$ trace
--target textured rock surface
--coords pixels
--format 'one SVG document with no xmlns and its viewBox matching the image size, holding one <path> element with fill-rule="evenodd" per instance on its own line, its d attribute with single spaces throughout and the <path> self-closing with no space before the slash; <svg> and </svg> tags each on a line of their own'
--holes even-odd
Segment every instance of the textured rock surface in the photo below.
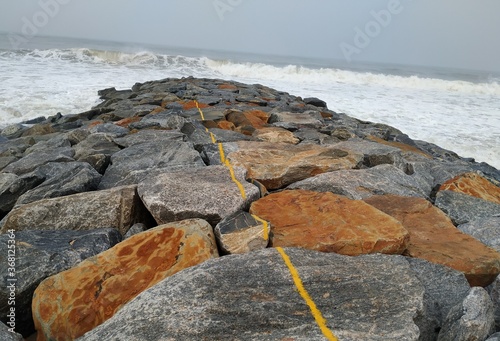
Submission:
<svg viewBox="0 0 500 341">
<path fill-rule="evenodd" d="M 176 141 L 185 141 L 186 137 L 184 134 L 177 130 L 141 130 L 139 132 L 122 137 L 113 139 L 114 142 L 118 145 L 125 148 L 142 143 L 154 141 L 158 143 L 161 141 L 175 140 Z"/>
<path fill-rule="evenodd" d="M 234 168 L 235 177 L 243 187 L 245 195 L 244 199 L 238 185 L 232 181 L 229 169 L 224 166 L 210 166 L 197 169 L 192 169 L 181 172 L 166 173 L 146 180 L 139 184 L 138 192 L 145 205 L 159 224 L 191 218 L 201 218 L 207 220 L 214 226 L 222 219 L 238 211 L 247 209 L 252 201 L 256 200 L 260 196 L 258 188 L 245 180 L 245 170 L 241 168 Z"/>
<path fill-rule="evenodd" d="M 74 151 L 69 147 L 64 147 L 62 148 L 57 148 L 28 154 L 19 160 L 10 164 L 2 170 L 4 172 L 9 173 L 13 173 L 19 175 L 25 174 L 34 170 L 38 167 L 51 162 L 67 162 L 74 161 L 73 157 Z"/>
<path fill-rule="evenodd" d="M 500 216 L 500 205 L 489 201 L 453 191 L 443 190 L 445 191 L 439 191 L 436 196 L 435 205 L 445 212 L 452 220 L 455 225 L 461 225 L 475 219 L 496 216 Z"/>
<path fill-rule="evenodd" d="M 248 177 L 257 180 L 263 184 L 269 189 L 278 189 L 297 181 L 325 172 L 343 169 L 349 169 L 357 167 L 364 157 L 360 154 L 352 154 L 339 149 L 314 145 L 310 144 L 304 145 L 292 145 L 284 143 L 250 142 L 237 142 L 236 145 L 224 146 L 227 158 L 235 166 L 245 167 L 248 172 Z"/>
<path fill-rule="evenodd" d="M 265 128 L 258 129 L 253 132 L 252 136 L 262 141 L 273 143 L 282 143 L 297 144 L 301 141 L 295 137 L 293 133 L 283 128 L 277 127 L 263 127 Z"/>
<path fill-rule="evenodd" d="M 306 305 L 294 286 L 289 270 L 276 250 L 268 249 L 247 254 L 223 257 L 186 270 L 166 279 L 144 292 L 118 312 L 113 318 L 82 337 L 79 341 L 106 340 L 280 340 L 291 340 L 304 341 L 325 339 Z M 424 290 L 403 257 L 380 255 L 353 257 L 296 249 L 285 249 L 303 281 L 305 287 L 326 320 L 327 325 L 340 340 L 402 341 L 418 340 L 419 331 L 413 320 L 422 311 Z"/>
<path fill-rule="evenodd" d="M 0 216 L 8 213 L 14 206 L 20 196 L 44 181 L 44 177 L 41 173 L 33 172 L 25 175 L 20 176 L 10 173 L 0 173 Z"/>
<path fill-rule="evenodd" d="M 73 340 L 110 318 L 125 304 L 143 291 L 161 280 L 182 270 L 218 256 L 215 242 L 211 226 L 206 221 L 195 219 L 159 226 L 148 231 L 135 235 L 104 252 L 81 263 L 76 267 L 44 280 L 35 291 L 33 302 L 33 316 L 38 334 L 38 340 Z"/>
<path fill-rule="evenodd" d="M 269 224 L 266 222 L 259 221 L 249 213 L 243 211 L 239 211 L 225 218 L 215 227 L 214 232 L 219 246 L 224 253 L 233 254 L 244 253 L 261 249 L 267 247 L 269 240 Z"/>
<path fill-rule="evenodd" d="M 74 158 L 79 161 L 88 163 L 100 173 L 104 173 L 109 164 L 111 155 L 121 150 L 119 147 L 114 141 L 113 135 L 110 135 L 102 133 L 95 133 L 88 136 L 83 140 L 73 146 L 75 153 Z"/>
<path fill-rule="evenodd" d="M 121 240 L 121 236 L 115 229 L 99 229 L 92 231 L 20 231 L 15 233 L 16 256 L 17 260 L 15 269 L 16 273 L 16 330 L 26 336 L 30 335 L 34 330 L 31 309 L 31 301 L 34 291 L 40 282 L 46 278 L 73 267 L 83 260 L 106 250 L 113 246 Z M 8 284 L 8 272 L 7 252 L 9 234 L 0 235 L 0 301 L 0 321 L 6 322 L 7 311 L 10 307 L 3 303 L 8 301 Z"/>
<path fill-rule="evenodd" d="M 381 165 L 369 169 L 351 170 L 342 170 L 320 174 L 315 176 L 295 183 L 289 186 L 288 189 L 302 189 L 323 192 L 330 192 L 346 196 L 352 199 L 363 199 L 375 195 L 392 194 L 404 196 L 411 196 L 427 198 L 431 192 L 431 188 L 420 182 L 412 176 L 406 174 L 401 170 L 391 165 Z"/>
<path fill-rule="evenodd" d="M 273 113 L 269 119 L 269 123 L 273 123 L 274 125 L 286 128 L 291 128 L 306 127 L 317 128 L 323 125 L 323 119 L 319 111 L 310 110 L 302 113 L 283 112 Z"/>
<path fill-rule="evenodd" d="M 106 171 L 99 186 L 100 190 L 124 185 L 137 184 L 141 181 L 151 176 L 166 172 L 191 168 L 197 168 L 205 166 L 198 152 L 188 143 L 172 140 L 160 140 L 159 142 L 153 141 L 134 145 L 112 155 L 111 160 L 111 164 Z"/>
<path fill-rule="evenodd" d="M 500 333 L 496 333 L 488 337 L 489 338 L 485 341 L 500 341 Z"/>
<path fill-rule="evenodd" d="M 410 237 L 405 254 L 413 257 L 425 259 L 431 262 L 448 266 L 464 273 L 471 285 L 488 286 L 500 272 L 500 254 L 470 236 L 459 231 L 445 214 L 425 199 L 387 195 L 385 196 L 374 196 L 364 200 L 369 204 L 390 215 L 402 223 L 405 228 L 410 233 Z"/>
<path fill-rule="evenodd" d="M 500 278 L 498 275 L 493 282 L 486 288 L 493 302 L 495 319 L 496 331 L 500 331 Z"/>
<path fill-rule="evenodd" d="M 1 323 L 0 324 L 0 339 L 3 341 L 24 341 L 23 336 L 17 333 L 11 333 L 9 330 L 10 327 L 7 327 L 5 324 Z"/>
<path fill-rule="evenodd" d="M 149 222 L 150 217 L 142 204 L 136 192 L 136 186 L 126 186 L 106 190 L 82 193 L 58 198 L 46 199 L 17 207 L 4 218 L 1 233 L 5 233 L 8 229 L 21 230 L 33 229 L 38 230 L 58 230 L 62 229 L 77 230 L 89 230 L 102 227 L 111 227 L 119 230 L 123 236 L 135 222 Z"/>
<path fill-rule="evenodd" d="M 463 302 L 454 307 L 449 313 L 437 340 L 440 341 L 469 340 L 484 340 L 494 332 L 494 318 L 493 305 L 490 298 L 485 290 L 479 287 L 473 287 Z"/>
<path fill-rule="evenodd" d="M 271 194 L 251 204 L 250 212 L 271 223 L 271 235 L 270 242 L 272 246 L 293 247 L 300 247 L 327 252 L 334 252 L 347 255 L 357 255 L 378 252 L 392 254 L 400 254 L 405 250 L 408 239 L 408 233 L 398 221 L 384 213 L 361 201 L 356 201 L 330 193 L 322 193 L 303 190 L 286 191 Z"/>
<path fill-rule="evenodd" d="M 405 169 L 405 163 L 400 149 L 391 146 L 360 139 L 351 139 L 334 145 L 337 148 L 365 155 L 364 156 L 364 164 L 368 167 L 372 167 L 383 164 L 389 164 L 394 165 L 401 169 Z"/>
<path fill-rule="evenodd" d="M 484 244 L 494 249 L 498 252 L 500 252 L 500 216 L 497 217 L 479 218 L 471 221 L 465 224 L 459 225 L 457 228 L 461 231 L 479 240 Z"/>
<path fill-rule="evenodd" d="M 499 204 L 500 204 L 500 187 L 496 186 L 486 179 L 482 177 L 476 173 L 466 173 L 449 180 L 444 183 L 440 188 L 440 190 L 447 190 L 465 194 L 479 198 Z"/>
</svg>

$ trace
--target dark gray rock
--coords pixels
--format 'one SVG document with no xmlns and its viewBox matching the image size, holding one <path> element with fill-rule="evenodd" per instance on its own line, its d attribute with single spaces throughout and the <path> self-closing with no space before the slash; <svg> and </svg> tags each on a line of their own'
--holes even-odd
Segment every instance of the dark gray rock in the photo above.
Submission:
<svg viewBox="0 0 500 341">
<path fill-rule="evenodd" d="M 96 133 L 88 136 L 82 141 L 73 146 L 75 153 L 74 158 L 79 161 L 88 163 L 98 172 L 102 174 L 105 171 L 109 164 L 111 156 L 115 153 L 120 151 L 121 149 L 114 141 L 113 135 L 101 133 Z"/>
<path fill-rule="evenodd" d="M 0 156 L 0 172 L 6 167 L 10 164 L 18 160 L 20 159 L 18 158 L 13 156 L 9 156 L 3 157 Z"/>
<path fill-rule="evenodd" d="M 0 144 L 0 157 L 16 157 L 20 158 L 24 156 L 24 151 L 31 146 L 37 142 L 31 137 L 22 137 L 24 138 L 19 138 L 7 141 Z"/>
<path fill-rule="evenodd" d="M 459 225 L 467 223 L 475 219 L 496 216 L 500 215 L 500 205 L 495 203 L 471 196 L 461 193 L 446 190 L 444 191 L 439 191 L 436 196 L 435 205 L 447 214 L 451 219 L 455 225 Z"/>
<path fill-rule="evenodd" d="M 287 129 L 295 130 L 301 127 L 318 128 L 324 125 L 324 121 L 319 111 L 310 111 L 306 111 L 302 113 L 284 112 L 280 112 L 272 113 L 268 123 Z"/>
<path fill-rule="evenodd" d="M 29 154 L 25 156 L 19 160 L 10 164 L 4 168 L 3 172 L 12 173 L 19 175 L 25 174 L 33 171 L 40 166 L 44 165 L 50 162 L 67 162 L 76 161 L 73 159 L 74 153 L 73 149 L 68 147 L 62 148 L 57 148 L 38 152 Z"/>
<path fill-rule="evenodd" d="M 315 129 L 309 128 L 301 128 L 295 131 L 294 131 L 293 135 L 301 141 L 301 143 L 305 143 L 326 144 L 333 144 L 339 140 L 329 135 L 321 133 Z"/>
<path fill-rule="evenodd" d="M 500 341 L 500 333 L 496 333 L 494 334 L 489 336 L 489 338 L 485 341 Z"/>
<path fill-rule="evenodd" d="M 494 311 L 493 304 L 485 289 L 481 287 L 473 287 L 463 302 L 452 308 L 447 317 L 444 325 L 439 334 L 438 341 L 473 340 L 486 340 L 494 331 Z"/>
<path fill-rule="evenodd" d="M 185 270 L 165 279 L 142 293 L 116 313 L 111 319 L 81 337 L 79 341 L 106 340 L 146 340 L 150 341 L 169 340 L 325 340 L 308 307 L 297 291 L 289 271 L 277 249 L 272 248 L 246 254 L 222 257 Z M 424 290 L 404 257 L 398 256 L 375 255 L 352 257 L 300 249 L 284 249 L 298 272 L 306 289 L 325 319 L 327 325 L 339 340 L 401 341 L 419 340 L 419 329 L 414 322 L 415 317 L 422 313 Z"/>
<path fill-rule="evenodd" d="M 20 137 L 28 128 L 24 125 L 20 124 L 15 124 L 6 127 L 2 129 L 0 134 L 4 137 L 11 139 Z"/>
<path fill-rule="evenodd" d="M 69 162 L 65 163 L 49 163 L 40 167 L 34 172 L 33 177 L 42 175 L 45 180 L 35 188 L 32 189 L 21 195 L 15 205 L 25 204 L 43 199 L 59 197 L 78 193 L 96 190 L 100 182 L 102 176 L 93 168 L 88 163 L 76 162 Z"/>
<path fill-rule="evenodd" d="M 4 143 L 8 141 L 10 140 L 5 137 L 0 135 L 0 144 Z"/>
<path fill-rule="evenodd" d="M 63 135 L 58 135 L 54 137 L 44 141 L 43 140 L 38 142 L 32 146 L 26 149 L 25 155 L 32 153 L 38 153 L 52 150 L 58 148 L 67 148 L 71 147 L 71 143 L 67 137 Z"/>
<path fill-rule="evenodd" d="M 357 170 L 342 170 L 320 174 L 304 180 L 296 182 L 286 188 L 291 189 L 302 189 L 323 192 L 331 192 L 337 194 L 344 195 L 352 199 L 363 199 L 375 195 L 393 194 L 396 195 L 429 198 L 431 188 L 425 186 L 414 178 L 393 165 L 380 165 L 372 168 Z"/>
<path fill-rule="evenodd" d="M 231 254 L 244 253 L 266 248 L 269 242 L 269 238 L 270 226 L 268 222 L 264 223 L 256 219 L 254 216 L 247 212 L 243 211 L 239 211 L 221 220 L 214 229 L 215 236 L 219 246 L 224 254 Z"/>
<path fill-rule="evenodd" d="M 124 236 L 123 238 L 124 240 L 129 238 L 139 233 L 146 231 L 147 228 L 145 224 L 141 223 L 136 223 L 138 224 L 135 224 L 131 227 L 130 228 Z"/>
<path fill-rule="evenodd" d="M 496 276 L 498 277 L 486 288 L 492 300 L 494 306 L 494 310 L 495 320 L 496 331 L 500 331 L 500 276 Z"/>
<path fill-rule="evenodd" d="M 500 215 L 496 217 L 489 217 L 474 219 L 465 224 L 459 225 L 457 228 L 463 232 L 468 234 L 479 240 L 484 244 L 500 252 Z"/>
<path fill-rule="evenodd" d="M 158 143 L 161 141 L 171 140 L 180 141 L 186 141 L 186 136 L 179 131 L 175 130 L 143 130 L 134 134 L 130 134 L 124 137 L 114 139 L 114 142 L 121 147 L 126 148 L 137 144 L 154 141 Z"/>
<path fill-rule="evenodd" d="M 28 174 L 20 176 L 10 173 L 0 173 L 0 216 L 7 214 L 12 209 L 19 198 L 21 196 L 28 191 L 34 188 L 40 184 L 45 180 L 45 176 L 39 172 L 33 172 Z"/>
<path fill-rule="evenodd" d="M 222 219 L 238 211 L 248 209 L 251 203 L 259 198 L 259 189 L 245 180 L 246 172 L 243 168 L 235 167 L 234 172 L 236 178 L 244 188 L 246 198 L 243 198 L 239 188 L 232 180 L 229 169 L 223 166 L 209 166 L 195 169 L 187 169 L 178 172 L 166 173 L 153 177 L 149 177 L 139 184 L 138 192 L 145 205 L 153 216 L 158 224 L 164 224 L 169 222 L 193 218 L 205 219 L 214 226 Z"/>
<path fill-rule="evenodd" d="M 304 103 L 316 106 L 317 107 L 323 108 L 327 108 L 327 106 L 326 102 L 320 99 L 313 97 L 308 97 L 310 98 L 305 98 L 303 99 Z"/>
<path fill-rule="evenodd" d="M 205 166 L 198 152 L 192 148 L 192 144 L 173 140 L 163 140 L 159 141 L 152 141 L 134 145 L 114 154 L 111 158 L 111 164 L 107 169 L 98 188 L 103 189 L 132 184 L 137 184 L 148 177 L 167 172 L 192 168 L 197 168 Z"/>
<path fill-rule="evenodd" d="M 192 122 L 188 122 L 183 125 L 181 129 L 182 133 L 186 134 L 188 141 L 192 143 L 197 150 L 201 149 L 203 145 L 209 144 L 213 144 L 213 142 L 210 135 L 207 131 L 205 127 L 199 122 L 194 121 Z"/>
<path fill-rule="evenodd" d="M 227 130 L 216 128 L 212 128 L 208 130 L 214 135 L 214 136 L 217 143 L 221 142 L 222 143 L 226 142 L 245 141 L 257 141 L 258 139 L 243 134 L 235 131 Z"/>
<path fill-rule="evenodd" d="M 0 318 L 2 322 L 6 322 L 6 316 L 9 308 L 7 304 L 9 294 L 8 287 L 11 283 L 8 279 L 13 278 L 18 279 L 15 283 L 16 289 L 16 330 L 26 336 L 34 333 L 34 328 L 31 313 L 31 301 L 34 291 L 40 282 L 48 277 L 68 269 L 74 266 L 83 260 L 106 250 L 121 241 L 121 235 L 116 229 L 98 229 L 91 231 L 23 231 L 15 232 L 16 258 L 15 277 L 8 277 L 8 263 L 6 257 L 11 233 L 0 235 L 0 280 L 1 284 L 0 291 Z"/>
<path fill-rule="evenodd" d="M 417 325 L 419 326 L 421 335 L 419 340 L 436 340 L 450 310 L 458 304 L 462 303 L 469 292 L 470 288 L 469 284 L 463 273 L 452 269 L 448 267 L 432 263 L 421 259 L 408 257 L 407 260 L 415 274 L 425 288 L 424 301 L 424 313 L 416 319 Z"/>
<path fill-rule="evenodd" d="M 182 112 L 182 109 L 169 109 L 171 110 L 166 110 L 159 113 L 153 114 L 148 115 L 142 118 L 142 120 L 137 123 L 144 125 L 149 125 L 153 124 L 158 125 L 163 128 L 172 128 L 173 120 L 175 120 L 175 116 L 180 116 Z M 181 118 L 185 121 L 187 119 Z M 136 127 L 135 125 L 130 127 Z"/>
<path fill-rule="evenodd" d="M 129 133 L 129 129 L 110 123 L 103 123 L 105 124 L 100 124 L 93 127 L 88 130 L 93 134 L 98 133 L 103 133 L 111 135 L 113 135 L 113 137 L 120 137 L 124 136 Z"/>
<path fill-rule="evenodd" d="M 17 333 L 13 333 L 9 331 L 10 326 L 6 326 L 4 323 L 0 323 L 0 340 L 5 341 L 23 341 L 24 339 L 22 335 Z"/>
</svg>

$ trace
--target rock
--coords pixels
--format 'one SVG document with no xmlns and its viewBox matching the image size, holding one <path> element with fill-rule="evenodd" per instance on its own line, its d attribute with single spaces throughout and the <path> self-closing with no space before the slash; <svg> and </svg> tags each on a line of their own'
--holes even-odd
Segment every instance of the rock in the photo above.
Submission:
<svg viewBox="0 0 500 341">
<path fill-rule="evenodd" d="M 125 306 L 110 320 L 83 336 L 79 341 L 116 340 L 294 340 L 325 340 L 308 307 L 297 291 L 289 271 L 280 254 L 274 249 L 266 249 L 246 254 L 222 257 L 178 273 L 166 279 L 139 295 L 136 299 Z M 302 278 L 307 291 L 326 321 L 327 328 L 340 340 L 364 340 L 383 341 L 419 340 L 419 330 L 413 319 L 422 312 L 424 290 L 403 257 L 376 255 L 350 257 L 334 254 L 327 254 L 301 249 L 285 249 L 286 253 Z"/>
<path fill-rule="evenodd" d="M 262 141 L 273 143 L 282 143 L 297 144 L 301 141 L 293 135 L 294 134 L 287 130 L 283 128 L 277 127 L 266 127 L 257 129 L 253 132 L 252 136 Z"/>
<path fill-rule="evenodd" d="M 53 149 L 60 148 L 66 148 L 71 147 L 71 143 L 67 137 L 63 135 L 58 135 L 54 137 L 47 140 L 43 140 L 38 142 L 32 146 L 26 149 L 25 154 L 26 155 L 33 153 L 37 153 L 42 152 Z"/>
<path fill-rule="evenodd" d="M 9 173 L 13 173 L 19 175 L 25 174 L 33 171 L 38 167 L 46 164 L 50 162 L 69 162 L 73 161 L 74 151 L 68 147 L 62 148 L 57 148 L 38 152 L 29 154 L 25 156 L 19 160 L 10 164 L 2 170 L 4 172 Z"/>
<path fill-rule="evenodd" d="M 457 228 L 461 231 L 467 234 L 472 236 L 480 241 L 484 244 L 494 249 L 498 252 L 500 252 L 500 236 L 499 232 L 500 224 L 500 216 L 496 217 L 492 217 L 480 218 L 472 220 L 465 224 L 459 225 Z"/>
<path fill-rule="evenodd" d="M 286 129 L 297 129 L 301 127 L 319 128 L 324 124 L 323 119 L 320 113 L 321 112 L 309 110 L 302 113 L 282 112 L 273 113 L 268 121 L 274 125 L 282 127 Z"/>
<path fill-rule="evenodd" d="M 420 259 L 407 257 L 407 260 L 415 274 L 424 287 L 425 291 L 424 298 L 424 313 L 415 320 L 420 329 L 420 336 L 419 340 L 436 340 L 450 310 L 456 305 L 462 303 L 465 298 L 469 293 L 470 287 L 463 273 L 442 265 L 436 264 Z"/>
<path fill-rule="evenodd" d="M 244 141 L 256 141 L 257 139 L 243 134 L 235 131 L 219 129 L 220 128 L 211 128 L 208 132 L 213 134 L 216 142 L 219 143 L 227 142 Z"/>
<path fill-rule="evenodd" d="M 107 190 L 81 193 L 57 198 L 45 199 L 14 208 L 4 219 L 0 233 L 5 233 L 8 229 L 19 230 L 59 230 L 63 229 L 70 230 L 90 230 L 101 227 L 111 227 L 119 230 L 123 236 L 131 226 L 138 222 L 149 223 L 150 216 L 143 206 L 136 192 L 136 186 L 126 186 Z"/>
<path fill-rule="evenodd" d="M 15 205 L 21 205 L 43 199 L 59 197 L 78 193 L 96 190 L 102 176 L 94 170 L 88 163 L 76 162 L 68 162 L 66 163 L 48 163 L 38 168 L 33 176 L 42 176 L 45 180 L 35 188 L 32 189 L 21 195 Z"/>
<path fill-rule="evenodd" d="M 130 228 L 124 236 L 123 239 L 127 239 L 139 233 L 143 232 L 147 230 L 147 226 L 142 223 L 139 223 L 135 224 L 131 227 Z"/>
<path fill-rule="evenodd" d="M 38 340 L 74 340 L 109 319 L 127 303 L 143 291 L 154 285 L 163 279 L 180 271 L 218 256 L 212 229 L 208 222 L 197 219 L 163 225 L 133 236 L 110 249 L 82 262 L 73 268 L 46 279 L 36 289 L 33 299 L 33 316 L 38 334 Z"/>
<path fill-rule="evenodd" d="M 309 128 L 301 128 L 293 132 L 293 135 L 301 141 L 301 143 L 327 144 L 333 144 L 339 142 L 337 138 L 320 132 L 315 129 Z"/>
<path fill-rule="evenodd" d="M 34 188 L 44 181 L 44 176 L 36 171 L 25 175 L 20 176 L 10 173 L 0 173 L 0 216 L 8 213 L 14 206 L 21 195 Z"/>
<path fill-rule="evenodd" d="M 400 254 L 405 250 L 408 239 L 408 233 L 398 221 L 361 201 L 356 201 L 330 193 L 321 193 L 303 190 L 288 190 L 271 194 L 251 204 L 250 212 L 271 223 L 270 245 L 274 246 L 287 247 L 299 247 L 326 252 L 333 252 L 348 255 L 356 255 L 372 253 Z"/>
<path fill-rule="evenodd" d="M 252 201 L 256 201 L 259 196 L 259 189 L 245 180 L 245 169 L 234 167 L 235 177 L 244 189 L 245 197 L 244 199 L 239 187 L 232 179 L 228 168 L 223 166 L 209 166 L 196 169 L 188 169 L 179 172 L 165 173 L 145 180 L 139 184 L 138 191 L 141 198 L 148 209 L 159 224 L 191 218 L 201 218 L 206 220 L 214 226 L 222 219 L 238 211 L 247 209 Z"/>
<path fill-rule="evenodd" d="M 98 172 L 102 174 L 104 173 L 109 164 L 111 155 L 120 151 L 120 147 L 115 143 L 112 135 L 101 133 L 96 133 L 90 135 L 74 146 L 75 154 L 74 158 L 79 161 L 88 163 Z"/>
<path fill-rule="evenodd" d="M 99 133 L 103 133 L 114 136 L 115 137 L 120 137 L 124 136 L 129 133 L 129 129 L 110 123 L 103 123 L 105 124 L 100 124 L 95 126 L 90 129 L 91 134 Z M 119 118 L 125 118 L 123 117 L 119 116 L 121 117 Z"/>
<path fill-rule="evenodd" d="M 184 134 L 179 131 L 175 130 L 157 130 L 145 129 L 147 130 L 142 130 L 134 134 L 132 134 L 119 138 L 112 139 L 114 142 L 121 147 L 126 148 L 135 145 L 148 142 L 155 141 L 158 143 L 165 141 L 173 140 L 178 141 L 185 141 L 186 137 Z"/>
<path fill-rule="evenodd" d="M 390 165 L 380 165 L 372 168 L 356 170 L 342 170 L 320 174 L 304 180 L 296 182 L 289 186 L 288 189 L 302 189 L 323 192 L 331 192 L 337 194 L 343 195 L 355 200 L 367 198 L 374 195 L 392 194 L 404 196 L 410 196 L 428 198 L 431 192 L 431 188 L 420 182 L 414 177 L 406 174 L 397 167 Z"/>
<path fill-rule="evenodd" d="M 9 156 L 5 157 L 0 156 L 0 172 L 6 167 L 10 164 L 18 160 L 18 158 L 13 156 Z"/>
<path fill-rule="evenodd" d="M 186 122 L 181 128 L 182 133 L 186 134 L 188 141 L 191 142 L 195 149 L 200 150 L 201 146 L 208 144 L 212 144 L 213 142 L 211 137 L 209 133 L 205 127 L 199 122 Z"/>
<path fill-rule="evenodd" d="M 404 227 L 411 234 L 405 255 L 417 258 L 425 259 L 431 262 L 444 265 L 463 272 L 471 285 L 488 286 L 500 272 L 500 254 L 477 240 L 459 231 L 445 214 L 425 199 L 419 198 L 386 195 L 384 196 L 375 196 L 365 199 L 367 203 L 388 214 L 402 223 Z"/>
<path fill-rule="evenodd" d="M 500 333 L 496 333 L 494 334 L 489 336 L 487 340 L 485 341 L 500 341 Z"/>
<path fill-rule="evenodd" d="M 17 138 L 12 140 L 8 140 L 7 142 L 0 143 L 0 157 L 13 157 L 20 158 L 24 156 L 24 152 L 31 146 L 37 142 L 31 137 L 26 137 L 24 138 Z"/>
<path fill-rule="evenodd" d="M 16 124 L 5 127 L 1 131 L 1 135 L 9 139 L 17 138 L 21 136 L 23 132 L 27 130 L 28 128 L 21 124 Z"/>
<path fill-rule="evenodd" d="M 221 250 L 227 254 L 232 254 L 245 253 L 265 248 L 267 247 L 269 240 L 269 223 L 257 220 L 255 217 L 248 213 L 243 211 L 239 211 L 225 218 L 215 227 L 214 231 L 216 239 Z"/>
<path fill-rule="evenodd" d="M 435 205 L 445 212 L 452 220 L 455 225 L 459 225 L 464 224 L 475 219 L 490 217 L 500 215 L 500 205 L 489 201 L 471 196 L 461 193 L 446 190 L 444 191 L 439 191 L 436 196 Z"/>
<path fill-rule="evenodd" d="M 49 124 L 37 124 L 33 126 L 24 130 L 21 136 L 27 137 L 26 136 L 44 135 L 48 135 L 56 132 L 56 130 Z"/>
<path fill-rule="evenodd" d="M 189 143 L 172 140 L 161 140 L 160 142 L 152 141 L 133 145 L 114 154 L 111 158 L 111 164 L 106 171 L 99 186 L 100 189 L 106 189 L 119 186 L 136 184 L 145 179 L 162 173 L 193 168 L 201 168 L 205 166 L 199 154 Z"/>
<path fill-rule="evenodd" d="M 179 129 L 185 123 L 189 121 L 181 116 L 181 110 L 177 109 L 172 110 L 166 110 L 156 114 L 150 114 L 144 117 L 140 122 L 130 125 L 130 128 L 135 128 L 139 129 L 139 125 L 143 125 L 140 127 L 144 128 L 148 126 L 152 126 L 156 125 L 165 128 Z"/>
<path fill-rule="evenodd" d="M 323 108 L 327 108 L 327 106 L 326 102 L 320 99 L 313 97 L 308 97 L 310 98 L 305 98 L 303 99 L 304 103 L 316 106 L 317 107 Z"/>
<path fill-rule="evenodd" d="M 226 157 L 233 166 L 240 166 L 247 169 L 249 178 L 257 180 L 269 189 L 278 189 L 309 177 L 326 172 L 343 169 L 349 169 L 357 167 L 362 159 L 362 155 L 354 154 L 335 148 L 312 145 L 292 145 L 283 143 L 253 142 L 242 141 L 234 143 L 224 143 L 223 147 Z M 210 164 L 220 163 L 219 153 L 210 153 L 210 150 L 214 151 L 218 146 L 204 147 L 204 152 L 208 155 Z"/>
<path fill-rule="evenodd" d="M 477 287 L 473 287 L 463 302 L 454 307 L 449 313 L 438 338 L 438 341 L 467 340 L 486 340 L 494 331 L 494 318 L 493 305 L 487 293 L 483 288 Z"/>
<path fill-rule="evenodd" d="M 262 128 L 267 125 L 270 115 L 260 110 L 253 110 L 242 112 L 233 110 L 225 115 L 226 120 L 234 124 L 238 128 L 246 127 L 246 126 L 258 129 Z"/>
<path fill-rule="evenodd" d="M 41 281 L 48 277 L 68 269 L 76 265 L 86 258 L 96 255 L 108 249 L 116 244 L 121 240 L 121 236 L 115 229 L 97 229 L 93 231 L 21 231 L 15 232 L 16 260 L 15 274 L 16 298 L 15 302 L 16 316 L 16 330 L 27 337 L 34 332 L 34 328 L 31 310 L 31 302 L 34 291 Z M 8 302 L 9 294 L 8 286 L 11 282 L 7 276 L 9 272 L 7 258 L 9 241 L 11 233 L 0 235 L 0 267 L 1 279 L 0 296 L 1 302 Z M 6 318 L 10 307 L 4 303 L 0 305 L 1 322 L 9 322 Z"/>
<path fill-rule="evenodd" d="M 22 336 L 22 335 L 19 334 L 14 332 L 14 333 L 9 331 L 9 327 L 2 323 L 0 323 L 0 339 L 3 341 L 22 341 L 24 340 Z"/>
<path fill-rule="evenodd" d="M 500 205 L 500 187 L 498 187 L 476 173 L 466 173 L 449 180 L 442 184 L 439 190 L 447 190 L 465 194 L 489 201 Z"/>
<path fill-rule="evenodd" d="M 494 306 L 494 311 L 496 331 L 500 331 L 500 276 L 497 276 L 493 282 L 487 287 L 486 288 L 489 294 Z"/>
</svg>

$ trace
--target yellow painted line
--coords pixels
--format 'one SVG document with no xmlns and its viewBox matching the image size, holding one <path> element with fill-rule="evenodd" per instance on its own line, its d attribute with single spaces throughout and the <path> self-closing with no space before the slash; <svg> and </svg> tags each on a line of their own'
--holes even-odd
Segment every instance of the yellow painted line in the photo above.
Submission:
<svg viewBox="0 0 500 341">
<path fill-rule="evenodd" d="M 297 270 L 292 263 L 289 257 L 286 253 L 281 247 L 277 247 L 276 249 L 282 257 L 290 272 L 293 279 L 294 283 L 298 290 L 298 291 L 306 303 L 308 305 L 315 320 L 326 339 L 330 341 L 338 341 L 337 337 L 333 333 L 327 326 L 327 322 L 306 290 L 304 286 Z"/>
<path fill-rule="evenodd" d="M 222 164 L 225 165 L 227 160 L 226 161 L 225 154 L 222 143 L 218 143 L 218 146 L 220 155 L 220 159 Z"/>
<path fill-rule="evenodd" d="M 210 135 L 213 145 L 214 144 L 216 143 L 216 139 L 214 134 L 213 133 L 208 131 L 208 128 L 206 128 L 206 130 Z"/>
<path fill-rule="evenodd" d="M 264 239 L 267 240 L 269 239 L 269 226 L 268 222 L 255 215 L 252 215 L 253 218 L 258 221 L 262 223 L 264 227 Z"/>
<path fill-rule="evenodd" d="M 198 102 L 196 101 L 195 100 L 195 104 L 200 114 L 203 121 L 205 120 L 204 115 L 200 107 L 199 106 Z"/>
</svg>

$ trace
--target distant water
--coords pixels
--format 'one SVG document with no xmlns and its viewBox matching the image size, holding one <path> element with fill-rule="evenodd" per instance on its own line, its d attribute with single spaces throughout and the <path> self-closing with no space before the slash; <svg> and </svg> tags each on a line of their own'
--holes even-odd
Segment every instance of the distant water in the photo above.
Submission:
<svg viewBox="0 0 500 341">
<path fill-rule="evenodd" d="M 85 111 L 98 103 L 97 90 L 109 87 L 128 90 L 134 83 L 170 77 L 203 77 L 229 79 L 249 83 L 259 83 L 302 97 L 315 96 L 326 101 L 330 109 L 364 120 L 389 124 L 401 130 L 412 138 L 425 140 L 456 152 L 461 156 L 474 158 L 500 168 L 500 74 L 484 72 L 391 65 L 352 65 L 333 61 L 192 50 L 115 43 L 36 37 L 20 50 L 12 50 L 6 35 L 0 35 L 0 127 L 35 117 L 52 115 L 58 112 L 69 114 Z"/>
</svg>

